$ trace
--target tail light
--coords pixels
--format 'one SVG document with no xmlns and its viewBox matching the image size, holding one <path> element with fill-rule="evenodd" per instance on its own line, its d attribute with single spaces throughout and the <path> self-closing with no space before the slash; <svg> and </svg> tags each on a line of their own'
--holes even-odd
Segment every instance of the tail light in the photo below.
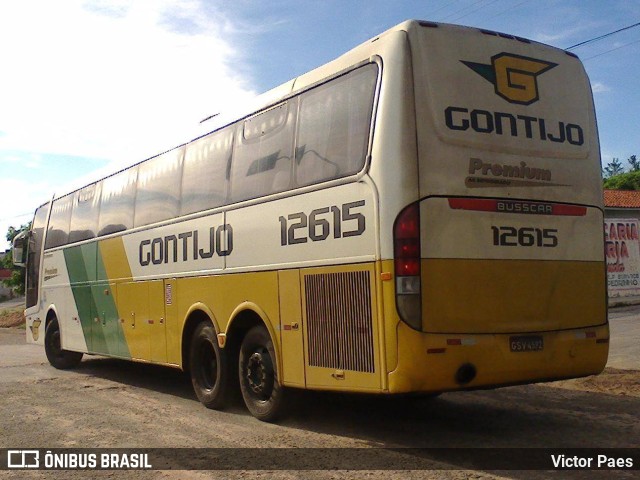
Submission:
<svg viewBox="0 0 640 480">
<path fill-rule="evenodd" d="M 421 330 L 422 325 L 421 304 L 421 262 L 420 239 L 420 221 L 419 204 L 415 203 L 410 205 L 403 210 L 397 218 L 394 225 L 394 265 L 396 284 L 396 305 L 399 316 L 403 321 L 416 330 Z"/>
</svg>

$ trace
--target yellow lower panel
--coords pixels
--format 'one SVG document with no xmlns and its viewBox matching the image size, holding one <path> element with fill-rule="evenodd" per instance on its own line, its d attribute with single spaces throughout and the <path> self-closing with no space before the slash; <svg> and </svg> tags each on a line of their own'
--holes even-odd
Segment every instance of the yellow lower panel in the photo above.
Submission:
<svg viewBox="0 0 640 480">
<path fill-rule="evenodd" d="M 398 364 L 396 369 L 389 374 L 389 393 L 432 392 L 481 387 L 496 386 L 582 376 L 600 373 L 607 363 L 609 331 L 608 325 L 591 328 L 540 333 L 544 342 L 544 350 L 535 352 L 511 352 L 509 342 L 510 334 L 461 335 L 427 334 L 415 331 L 402 323 L 398 325 Z M 471 382 L 462 385 L 456 381 L 456 374 L 462 365 L 473 365 L 477 374 Z M 450 339 L 461 339 L 461 345 L 451 345 Z M 586 332 L 593 332 L 587 339 Z"/>
<path fill-rule="evenodd" d="M 118 284 L 118 311 L 121 319 L 123 320 L 122 327 L 129 351 L 132 359 L 149 361 L 151 358 L 150 348 L 151 326 L 149 323 L 149 310 L 148 295 L 150 282 L 128 282 Z"/>
<path fill-rule="evenodd" d="M 606 320 L 605 272 L 602 262 L 508 260 L 426 259 L 422 261 L 423 319 L 423 330 L 436 333 L 459 332 L 500 333 L 557 330 L 604 324 Z"/>
</svg>

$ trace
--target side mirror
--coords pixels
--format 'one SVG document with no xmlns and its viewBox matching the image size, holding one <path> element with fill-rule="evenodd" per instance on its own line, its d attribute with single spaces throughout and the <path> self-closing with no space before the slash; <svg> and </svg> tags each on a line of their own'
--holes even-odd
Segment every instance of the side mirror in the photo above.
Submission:
<svg viewBox="0 0 640 480">
<path fill-rule="evenodd" d="M 27 263 L 28 243 L 30 236 L 30 231 L 24 231 L 15 237 L 13 241 L 12 261 L 15 266 L 21 267 L 25 268 Z"/>
</svg>

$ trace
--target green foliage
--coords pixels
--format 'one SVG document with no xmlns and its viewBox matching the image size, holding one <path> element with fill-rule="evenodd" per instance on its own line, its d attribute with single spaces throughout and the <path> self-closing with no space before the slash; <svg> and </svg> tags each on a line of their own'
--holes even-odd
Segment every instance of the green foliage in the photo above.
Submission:
<svg viewBox="0 0 640 480">
<path fill-rule="evenodd" d="M 0 268 L 4 268 L 12 270 L 12 274 L 10 278 L 2 281 L 6 286 L 12 288 L 19 295 L 23 295 L 25 287 L 25 269 L 14 266 L 12 260 L 12 248 L 4 257 L 0 257 Z M 6 238 L 11 244 L 14 238 L 21 232 L 30 228 L 30 224 L 22 225 L 19 230 L 13 227 L 9 227 Z"/>
<path fill-rule="evenodd" d="M 626 173 L 622 164 L 618 158 L 614 158 L 603 170 L 603 185 L 605 189 L 618 190 L 640 190 L 640 160 L 638 160 L 636 155 L 631 155 L 627 160 L 630 169 Z"/>
<path fill-rule="evenodd" d="M 622 173 L 605 179 L 604 182 L 604 188 L 614 190 L 640 190 L 640 170 L 634 171 Z"/>
</svg>

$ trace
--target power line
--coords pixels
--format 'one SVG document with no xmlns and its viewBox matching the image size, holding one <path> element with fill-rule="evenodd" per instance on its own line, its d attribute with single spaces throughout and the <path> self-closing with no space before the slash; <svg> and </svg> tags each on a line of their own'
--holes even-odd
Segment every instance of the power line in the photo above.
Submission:
<svg viewBox="0 0 640 480">
<path fill-rule="evenodd" d="M 451 20 L 453 22 L 457 21 L 470 15 L 491 5 L 500 0 L 493 0 L 488 3 L 477 8 L 467 13 L 460 16 L 456 17 Z"/>
<path fill-rule="evenodd" d="M 583 62 L 600 56 L 613 51 L 635 44 L 640 42 L 640 39 L 639 39 L 632 42 L 619 46 L 590 57 L 583 59 Z"/>
<path fill-rule="evenodd" d="M 477 1 L 458 10 L 443 17 L 440 21 L 443 21 L 464 11 L 476 5 L 484 2 L 486 0 L 477 0 Z"/>
<path fill-rule="evenodd" d="M 20 219 L 18 218 L 29 216 L 33 216 L 33 211 L 25 213 L 15 215 L 10 217 L 0 218 L 0 222 L 9 222 L 13 220 Z"/>
<path fill-rule="evenodd" d="M 432 17 L 437 13 L 442 10 L 459 1 L 461 0 L 453 0 L 446 3 L 439 8 L 434 11 L 429 13 L 429 16 Z"/>
<path fill-rule="evenodd" d="M 640 22 L 634 24 L 617 30 L 588 40 L 579 43 L 571 46 L 564 50 L 569 50 L 585 45 L 589 43 L 595 42 L 610 36 L 621 32 L 633 28 L 640 26 Z"/>
<path fill-rule="evenodd" d="M 484 19 L 484 21 L 489 20 L 507 13 L 511 10 L 515 9 L 520 6 L 529 1 L 530 0 L 522 0 L 522 1 L 516 4 L 506 8 L 502 11 L 498 13 Z"/>
</svg>

